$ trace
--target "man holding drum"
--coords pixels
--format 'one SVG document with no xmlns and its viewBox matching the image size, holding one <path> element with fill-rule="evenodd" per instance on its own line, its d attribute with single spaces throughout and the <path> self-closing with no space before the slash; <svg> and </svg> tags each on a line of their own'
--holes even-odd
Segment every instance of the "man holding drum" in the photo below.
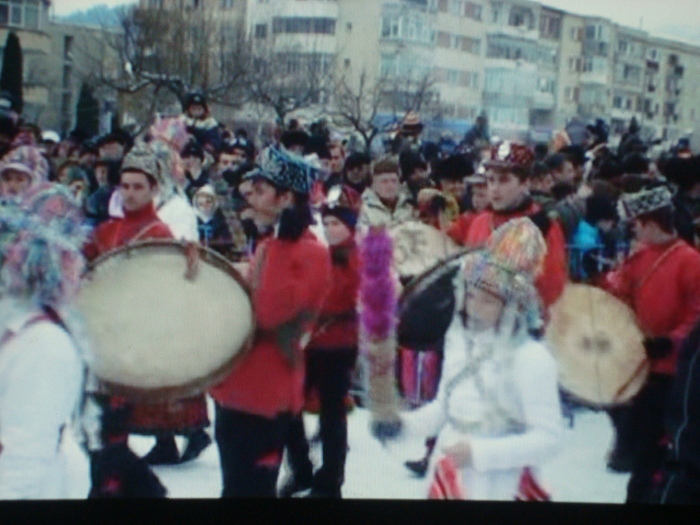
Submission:
<svg viewBox="0 0 700 525">
<path fill-rule="evenodd" d="M 101 394 L 97 385 L 91 394 L 89 387 L 83 418 L 87 436 L 87 445 L 90 452 L 92 485 L 89 497 L 163 497 L 167 491 L 150 470 L 146 462 L 138 459 L 128 447 L 128 424 L 133 407 L 122 398 Z M 156 215 L 154 200 L 159 190 L 158 178 L 159 168 L 155 154 L 147 144 L 137 144 L 123 160 L 119 190 L 123 201 L 124 218 L 112 220 L 102 224 L 94 231 L 92 237 L 83 250 L 87 259 L 92 260 L 105 253 L 130 243 L 150 239 L 173 239 L 170 229 Z"/>
<path fill-rule="evenodd" d="M 664 419 L 667 401 L 676 373 L 676 366 L 680 345 L 700 317 L 700 254 L 683 240 L 679 239 L 674 229 L 674 211 L 671 192 L 664 186 L 623 196 L 621 202 L 625 217 L 633 221 L 637 247 L 620 268 L 607 275 L 605 284 L 607 289 L 628 303 L 634 310 L 639 326 L 646 335 L 644 344 L 650 364 L 650 373 L 645 385 L 632 401 L 629 432 L 634 441 L 632 457 L 632 472 L 627 491 L 627 502 L 649 503 L 657 486 L 666 450 L 664 443 Z"/>
<path fill-rule="evenodd" d="M 277 148 L 272 147 L 262 153 L 259 167 L 245 176 L 253 185 L 249 200 L 256 224 L 260 227 L 272 227 L 274 233 L 257 246 L 248 276 L 251 287 L 257 330 L 250 350 L 239 361 L 227 378 L 209 391 L 216 403 L 216 440 L 219 448 L 223 482 L 222 497 L 275 497 L 277 479 L 290 424 L 301 412 L 304 399 L 304 369 L 303 348 L 318 316 L 331 284 L 331 263 L 328 249 L 319 242 L 308 229 L 312 219 L 308 198 L 312 180 L 311 167 L 294 159 Z"/>
</svg>

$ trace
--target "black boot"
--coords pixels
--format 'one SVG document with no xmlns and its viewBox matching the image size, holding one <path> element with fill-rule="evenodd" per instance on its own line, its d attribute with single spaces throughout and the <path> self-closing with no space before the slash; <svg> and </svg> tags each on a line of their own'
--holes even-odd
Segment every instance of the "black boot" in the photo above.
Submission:
<svg viewBox="0 0 700 525">
<path fill-rule="evenodd" d="M 312 486 L 312 475 L 299 477 L 291 475 L 282 485 L 278 490 L 277 493 L 278 498 L 290 498 L 301 493 L 309 490 Z"/>
<path fill-rule="evenodd" d="M 212 439 L 204 430 L 200 429 L 189 436 L 186 447 L 180 459 L 180 463 L 184 463 L 196 459 L 201 453 L 205 449 L 212 443 Z"/>
<path fill-rule="evenodd" d="M 173 434 L 165 437 L 158 437 L 155 445 L 148 454 L 143 459 L 150 465 L 173 465 L 179 463 L 180 460 L 178 451 Z"/>
<path fill-rule="evenodd" d="M 417 476 L 421 478 L 425 477 L 428 467 L 429 461 L 427 457 L 422 459 L 413 461 L 407 461 L 403 464 Z"/>
</svg>

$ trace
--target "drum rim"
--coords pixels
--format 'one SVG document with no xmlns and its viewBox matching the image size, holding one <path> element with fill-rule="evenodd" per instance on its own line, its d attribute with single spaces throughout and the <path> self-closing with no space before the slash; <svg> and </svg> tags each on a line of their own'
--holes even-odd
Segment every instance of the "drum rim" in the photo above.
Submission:
<svg viewBox="0 0 700 525">
<path fill-rule="evenodd" d="M 411 294 L 418 288 L 420 284 L 424 281 L 434 272 L 439 268 L 448 264 L 470 253 L 476 252 L 482 249 L 472 247 L 470 248 L 463 248 L 456 252 L 439 261 L 416 276 L 412 278 L 404 288 L 399 299 L 399 310 L 402 311 L 406 301 Z"/>
<path fill-rule="evenodd" d="M 253 305 L 252 291 L 250 286 L 236 269 L 230 261 L 210 248 L 196 244 L 201 259 L 231 276 L 241 287 L 248 298 L 251 306 L 250 321 L 251 325 L 250 332 L 239 351 L 216 370 L 182 385 L 153 388 L 142 388 L 123 385 L 105 380 L 95 375 L 106 390 L 112 394 L 121 396 L 136 402 L 156 403 L 170 401 L 200 394 L 205 392 L 211 387 L 224 380 L 231 372 L 239 360 L 248 354 L 252 347 L 256 330 L 256 322 Z M 83 278 L 89 278 L 100 264 L 114 257 L 125 254 L 129 256 L 132 252 L 145 248 L 176 248 L 184 255 L 188 243 L 167 239 L 151 239 L 127 244 L 106 252 L 87 264 Z"/>
</svg>

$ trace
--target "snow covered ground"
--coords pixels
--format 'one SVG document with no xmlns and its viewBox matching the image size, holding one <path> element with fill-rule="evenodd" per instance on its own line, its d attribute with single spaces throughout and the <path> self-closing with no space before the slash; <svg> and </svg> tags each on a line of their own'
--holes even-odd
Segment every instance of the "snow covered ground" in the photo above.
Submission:
<svg viewBox="0 0 700 525">
<path fill-rule="evenodd" d="M 543 468 L 541 481 L 552 492 L 554 501 L 569 502 L 619 503 L 624 501 L 628 475 L 606 472 L 605 456 L 612 439 L 612 429 L 609 418 L 604 412 L 594 412 L 582 409 L 576 412 L 574 427 L 567 429 L 564 449 Z M 414 477 L 402 464 L 406 459 L 417 459 L 423 456 L 423 447 L 420 442 L 384 447 L 371 437 L 368 430 L 369 412 L 356 408 L 349 416 L 349 450 L 343 495 L 347 498 L 392 499 L 423 499 L 426 493 L 426 481 Z M 167 488 L 171 498 L 218 498 L 221 487 L 218 453 L 214 443 L 197 460 L 184 465 L 156 467 L 155 471 Z M 69 488 L 71 498 L 83 499 L 89 490 L 89 471 L 87 458 L 69 436 L 65 443 L 69 459 Z M 149 451 L 155 440 L 151 438 L 131 436 L 130 445 L 136 453 L 143 455 Z M 307 433 L 312 434 L 317 430 L 317 417 L 306 416 Z M 312 452 L 318 460 L 321 451 L 316 446 Z M 183 441 L 177 437 L 181 450 Z"/>
</svg>

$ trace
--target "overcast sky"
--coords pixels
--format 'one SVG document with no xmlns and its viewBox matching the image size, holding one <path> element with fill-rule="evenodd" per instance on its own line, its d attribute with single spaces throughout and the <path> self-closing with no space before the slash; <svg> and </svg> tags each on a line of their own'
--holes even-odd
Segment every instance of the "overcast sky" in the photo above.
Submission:
<svg viewBox="0 0 700 525">
<path fill-rule="evenodd" d="M 548 5 L 572 12 L 588 15 L 593 15 L 609 18 L 626 26 L 639 27 L 642 19 L 642 28 L 656 34 L 664 34 L 668 36 L 680 36 L 686 38 L 694 38 L 700 41 L 700 0 L 541 0 L 542 4 Z M 95 5 L 106 4 L 110 6 L 134 3 L 134 0 L 53 0 L 56 15 L 64 15 L 77 10 L 83 10 Z M 354 0 L 360 2 L 366 0 Z"/>
</svg>

